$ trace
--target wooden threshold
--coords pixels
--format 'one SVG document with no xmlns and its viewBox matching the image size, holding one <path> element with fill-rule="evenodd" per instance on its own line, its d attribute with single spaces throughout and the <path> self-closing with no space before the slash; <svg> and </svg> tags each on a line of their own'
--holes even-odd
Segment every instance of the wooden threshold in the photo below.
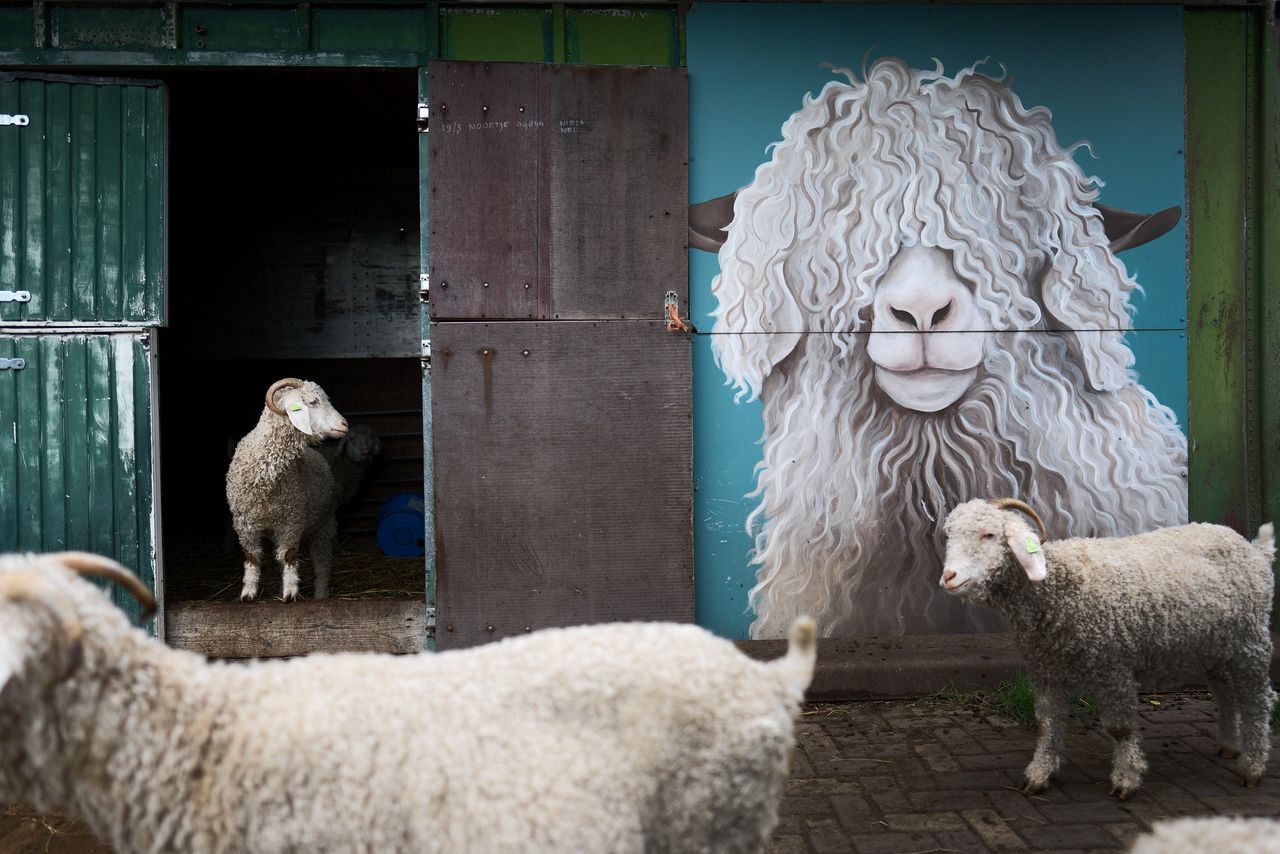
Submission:
<svg viewBox="0 0 1280 854">
<path fill-rule="evenodd" d="M 427 634 L 426 605 L 422 599 L 379 598 L 375 599 L 350 599 L 304 600 L 296 602 L 263 601 L 255 602 L 173 603 L 166 606 L 166 642 L 172 647 L 196 652 L 210 658 L 237 659 L 299 656 L 319 652 L 370 652 L 404 654 L 426 650 Z"/>
</svg>

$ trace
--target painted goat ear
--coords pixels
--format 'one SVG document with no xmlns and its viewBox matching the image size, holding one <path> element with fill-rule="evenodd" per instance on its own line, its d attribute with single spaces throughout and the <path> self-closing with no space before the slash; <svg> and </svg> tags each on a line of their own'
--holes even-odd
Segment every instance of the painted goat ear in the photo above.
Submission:
<svg viewBox="0 0 1280 854">
<path fill-rule="evenodd" d="M 1031 582 L 1042 582 L 1047 575 L 1047 567 L 1041 542 L 1037 535 L 1032 532 L 1028 526 L 1020 522 L 1014 523 L 1005 524 L 1005 535 L 1006 541 L 1014 557 L 1022 567 Z"/>
</svg>

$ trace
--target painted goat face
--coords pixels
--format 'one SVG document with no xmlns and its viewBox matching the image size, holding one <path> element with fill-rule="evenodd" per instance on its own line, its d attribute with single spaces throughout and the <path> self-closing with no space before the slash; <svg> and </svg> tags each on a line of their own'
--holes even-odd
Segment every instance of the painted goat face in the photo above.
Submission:
<svg viewBox="0 0 1280 854">
<path fill-rule="evenodd" d="M 875 364 L 875 383 L 901 406 L 924 412 L 935 412 L 957 401 L 972 384 L 983 357 L 986 334 L 972 289 L 957 276 L 948 254 L 936 248 L 916 246 L 901 249 L 878 285 L 873 304 L 872 332 L 866 352 Z"/>
</svg>

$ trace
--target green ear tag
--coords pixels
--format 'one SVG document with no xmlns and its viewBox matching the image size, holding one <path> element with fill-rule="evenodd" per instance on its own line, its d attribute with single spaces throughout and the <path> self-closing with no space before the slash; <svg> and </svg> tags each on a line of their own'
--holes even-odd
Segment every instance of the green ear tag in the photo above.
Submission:
<svg viewBox="0 0 1280 854">
<path fill-rule="evenodd" d="M 1041 551 L 1040 545 L 1032 538 L 1028 537 L 1026 541 L 1026 550 L 1030 555 Z"/>
<path fill-rule="evenodd" d="M 300 411 L 302 408 L 301 404 L 295 403 L 290 405 L 290 411 Z"/>
</svg>

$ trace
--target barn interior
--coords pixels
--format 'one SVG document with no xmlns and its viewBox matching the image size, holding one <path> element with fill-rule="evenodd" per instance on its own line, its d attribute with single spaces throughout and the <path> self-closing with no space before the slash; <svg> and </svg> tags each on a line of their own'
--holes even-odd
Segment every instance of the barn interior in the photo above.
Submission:
<svg viewBox="0 0 1280 854">
<path fill-rule="evenodd" d="M 415 71 L 217 69 L 174 73 L 170 78 L 168 327 L 160 331 L 158 347 L 164 583 L 167 602 L 234 600 L 240 592 L 241 552 L 231 531 L 224 483 L 232 448 L 257 423 L 269 384 L 285 376 L 318 381 L 351 425 L 368 424 L 378 433 L 381 447 L 353 501 L 339 513 L 339 535 L 332 577 L 333 597 L 423 596 L 425 575 L 422 557 L 388 554 L 378 545 L 379 510 L 388 499 L 422 494 L 423 462 L 422 376 L 420 367 L 418 143 L 415 121 Z M 271 562 L 263 568 L 261 598 L 280 595 L 280 568 Z M 312 596 L 313 572 L 303 551 L 301 595 Z M 393 552 L 415 549 L 401 533 Z"/>
</svg>

